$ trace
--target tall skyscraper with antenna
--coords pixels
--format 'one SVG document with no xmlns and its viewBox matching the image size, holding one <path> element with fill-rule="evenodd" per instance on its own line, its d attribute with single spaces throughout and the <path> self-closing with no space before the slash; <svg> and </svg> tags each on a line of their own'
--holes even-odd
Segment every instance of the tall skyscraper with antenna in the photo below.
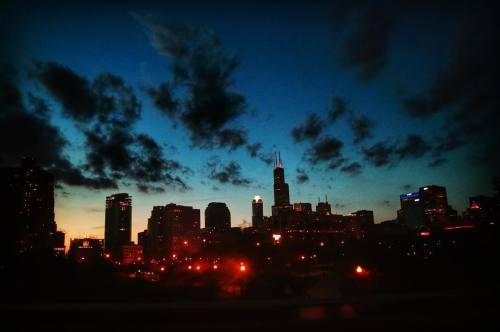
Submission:
<svg viewBox="0 0 500 332">
<path fill-rule="evenodd" d="M 286 210 L 293 210 L 293 207 L 290 205 L 289 188 L 288 184 L 285 181 L 285 177 L 283 164 L 280 153 L 279 151 L 278 154 L 275 154 L 274 171 L 274 204 L 272 208 L 272 212 L 273 216 L 277 216 L 281 211 Z"/>
</svg>

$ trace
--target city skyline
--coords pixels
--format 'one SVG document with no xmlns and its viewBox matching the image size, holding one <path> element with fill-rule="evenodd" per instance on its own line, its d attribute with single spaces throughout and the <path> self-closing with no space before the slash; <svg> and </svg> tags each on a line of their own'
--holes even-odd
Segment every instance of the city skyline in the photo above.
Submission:
<svg viewBox="0 0 500 332">
<path fill-rule="evenodd" d="M 66 231 L 66 240 L 92 235 L 103 239 L 104 231 L 105 196 L 123 191 L 133 196 L 132 239 L 137 242 L 137 233 L 145 229 L 152 207 L 169 203 L 194 206 L 203 210 L 211 202 L 225 202 L 230 210 L 232 226 L 251 221 L 251 200 L 256 194 L 263 198 L 265 215 L 270 215 L 273 203 L 272 174 L 272 155 L 281 150 L 290 189 L 290 202 L 314 202 L 327 195 L 335 213 L 345 214 L 362 209 L 373 210 L 376 222 L 396 218 L 400 194 L 431 184 L 447 187 L 449 203 L 461 213 L 469 206 L 468 197 L 493 192 L 491 181 L 499 167 L 495 148 L 499 141 L 491 127 L 499 122 L 490 100 L 475 104 L 476 98 L 497 90 L 495 58 L 498 53 L 496 28 L 482 6 L 457 7 L 422 4 L 409 8 L 384 1 L 378 8 L 361 2 L 353 6 L 299 3 L 284 8 L 277 3 L 255 6 L 196 3 L 198 11 L 175 1 L 162 5 L 146 2 L 116 8 L 111 4 L 75 5 L 47 6 L 25 3 L 31 9 L 6 5 L 1 27 L 13 32 L 0 40 L 5 51 L 0 59 L 13 67 L 12 71 L 2 69 L 2 87 L 10 87 L 19 94 L 19 100 L 2 99 L 11 109 L 22 110 L 21 114 L 3 115 L 0 166 L 18 166 L 21 156 L 30 155 L 38 158 L 42 167 L 52 170 L 57 178 L 55 215 L 58 227 Z M 224 106 L 218 118 L 193 106 L 196 99 L 182 75 L 200 78 L 199 65 L 192 55 L 180 59 L 173 48 L 174 36 L 189 49 L 197 48 L 213 67 L 227 71 L 222 90 Z M 111 95 L 130 104 L 107 111 L 101 102 Z M 478 54 L 482 63 L 493 65 L 474 76 L 464 68 L 473 68 Z M 39 147 L 19 136 L 28 127 Z M 358 49 L 368 37 L 377 42 L 373 49 Z M 456 82 L 447 95 L 440 84 L 446 79 Z M 491 153 L 486 162 L 475 154 L 484 151 Z M 465 23 L 476 20 L 481 13 L 482 23 L 471 27 Z M 461 69 L 455 67 L 456 58 L 464 61 Z M 478 89 L 465 83 L 473 77 Z M 471 34 L 482 36 L 470 42 Z M 480 125 L 480 135 L 473 128 Z M 55 152 L 47 153 L 49 145 Z"/>
</svg>

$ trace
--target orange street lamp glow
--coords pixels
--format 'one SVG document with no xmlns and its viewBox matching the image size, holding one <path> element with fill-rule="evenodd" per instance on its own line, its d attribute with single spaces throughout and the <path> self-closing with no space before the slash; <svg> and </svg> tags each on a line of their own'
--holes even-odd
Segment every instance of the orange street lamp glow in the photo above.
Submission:
<svg viewBox="0 0 500 332">
<path fill-rule="evenodd" d="M 355 270 L 356 272 L 356 273 L 360 274 L 364 272 L 364 269 L 359 265 L 358 265 Z"/>
</svg>

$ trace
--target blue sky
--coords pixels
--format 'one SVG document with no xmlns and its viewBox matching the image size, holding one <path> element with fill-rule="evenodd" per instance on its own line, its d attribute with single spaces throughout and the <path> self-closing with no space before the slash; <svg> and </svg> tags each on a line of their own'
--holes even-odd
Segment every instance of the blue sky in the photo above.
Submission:
<svg viewBox="0 0 500 332">
<path fill-rule="evenodd" d="M 28 2 L 7 6 L 4 28 L 10 29 L 14 59 L 8 58 L 26 74 L 33 60 L 58 63 L 90 81 L 102 72 L 109 72 L 122 77 L 133 89 L 141 104 L 141 115 L 133 130 L 146 133 L 162 146 L 164 154 L 193 170 L 182 177 L 191 189 L 183 192 L 166 187 L 161 193 L 142 193 L 134 186 L 120 183 L 119 188 L 98 190 L 63 183 L 56 199 L 56 222 L 72 237 L 103 234 L 105 196 L 115 192 L 127 191 L 134 197 L 133 223 L 134 235 L 145 228 L 152 206 L 171 202 L 196 206 L 202 213 L 210 201 L 225 201 L 231 210 L 233 226 L 251 220 L 251 198 L 256 194 L 263 196 L 265 213 L 269 215 L 272 202 L 272 166 L 250 156 L 245 147 L 204 149 L 193 145 L 187 128 L 158 111 L 146 88 L 173 80 L 172 62 L 153 45 L 155 31 L 137 20 L 137 16 L 156 24 L 180 24 L 203 27 L 219 37 L 224 51 L 238 57 L 239 65 L 230 76 L 235 85 L 229 89 L 245 97 L 245 112 L 229 123 L 247 131 L 247 144 L 262 142 L 261 152 L 281 151 L 292 202 L 315 202 L 326 194 L 337 213 L 347 213 L 361 209 L 374 209 L 376 221 L 394 218 L 399 207 L 399 194 L 429 184 L 446 185 L 450 203 L 461 212 L 466 206 L 469 195 L 491 192 L 492 166 L 470 162 L 468 158 L 474 147 L 466 144 L 439 156 L 447 161 L 434 169 L 427 165 L 435 159 L 430 149 L 414 158 L 396 158 L 393 164 L 374 166 L 362 151 L 382 140 L 395 149 L 411 134 L 419 135 L 432 145 L 437 144 L 434 137 L 444 135 L 450 114 L 458 104 L 453 104 L 430 117 L 411 117 L 402 105 L 402 98 L 428 92 L 455 56 L 457 35 L 462 29 L 465 11 L 458 5 L 450 9 L 427 5 L 399 8 L 392 2 L 380 2 L 381 20 L 387 20 L 388 28 L 382 30 L 382 52 L 386 59 L 372 79 L 360 79 L 356 74 L 356 65 L 347 66 L 339 60 L 354 26 L 363 24 L 366 2 L 355 3 L 350 9 L 337 4 L 297 4 L 240 5 L 168 2 L 157 4 L 142 2 L 123 6 L 115 3 L 36 6 Z M 23 93 L 33 91 L 47 101 L 51 110 L 50 121 L 69 142 L 64 151 L 75 164 L 84 163 L 86 156 L 85 138 L 75 123 L 65 114 L 62 103 L 39 82 L 33 81 L 25 74 L 19 84 Z M 329 161 L 310 164 L 303 154 L 324 136 L 331 136 L 343 142 L 342 157 L 362 166 L 359 174 L 326 169 Z M 222 183 L 208 174 L 205 163 L 215 155 L 223 164 L 235 160 L 241 167 L 241 177 L 251 180 L 249 185 Z M 324 120 L 325 127 L 318 137 L 300 142 L 294 141 L 290 130 L 301 125 L 312 111 Z M 362 115 L 372 120 L 371 134 L 359 144 L 354 144 L 349 119 Z M 335 122 L 328 120 L 332 97 L 340 97 L 347 104 L 347 112 Z M 309 180 L 299 185 L 296 179 L 298 167 L 309 175 Z M 479 145 L 484 139 L 472 137 Z"/>
</svg>

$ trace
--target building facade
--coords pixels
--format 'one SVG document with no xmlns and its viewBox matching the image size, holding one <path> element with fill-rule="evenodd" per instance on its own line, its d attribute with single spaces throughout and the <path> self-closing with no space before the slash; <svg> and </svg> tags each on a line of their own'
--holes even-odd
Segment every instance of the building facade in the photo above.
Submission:
<svg viewBox="0 0 500 332">
<path fill-rule="evenodd" d="M 285 176 L 283 164 L 280 154 L 278 154 L 275 159 L 273 176 L 274 174 L 274 204 L 272 207 L 272 214 L 274 217 L 278 217 L 282 215 L 285 215 L 289 212 L 293 211 L 293 207 L 290 203 L 289 191 L 289 187 L 285 180 Z"/>
<path fill-rule="evenodd" d="M 400 195 L 401 210 L 400 217 L 402 221 L 408 228 L 412 229 L 416 229 L 426 225 L 426 217 L 425 212 L 424 205 L 420 197 L 420 193 L 417 192 Z"/>
<path fill-rule="evenodd" d="M 104 247 L 106 251 L 117 257 L 121 255 L 121 246 L 130 244 L 131 240 L 132 206 L 132 197 L 126 193 L 119 193 L 106 197 L 105 224 L 105 238 Z"/>
<path fill-rule="evenodd" d="M 263 225 L 264 216 L 263 211 L 263 201 L 261 197 L 257 195 L 256 197 L 255 195 L 252 201 L 252 227 L 257 228 L 261 228 Z"/>
<path fill-rule="evenodd" d="M 205 210 L 205 228 L 211 228 L 216 231 L 229 231 L 231 228 L 231 217 L 229 209 L 225 203 L 217 202 L 210 202 Z"/>
<path fill-rule="evenodd" d="M 188 246 L 197 240 L 200 230 L 200 210 L 189 206 L 182 206 L 171 203 L 165 206 L 155 206 L 152 211 L 151 216 L 148 220 L 148 227 L 145 240 L 147 244 L 145 251 L 148 257 L 162 258 L 167 256 L 172 252 Z"/>
<path fill-rule="evenodd" d="M 422 187 L 419 189 L 420 199 L 422 203 L 428 224 L 433 226 L 441 224 L 442 225 L 446 224 L 448 220 L 448 203 L 446 189 L 445 187 L 434 185 L 430 185 L 428 186 Z"/>
<path fill-rule="evenodd" d="M 61 232 L 57 234 L 54 211 L 54 179 L 53 175 L 37 166 L 34 158 L 24 158 L 20 167 L 4 168 L 0 169 L 0 198 L 2 205 L 0 212 L 0 218 L 4 225 L 3 231 L 6 238 L 4 252 L 8 250 L 11 254 L 36 253 L 53 253 L 55 242 L 59 247 Z"/>
</svg>

